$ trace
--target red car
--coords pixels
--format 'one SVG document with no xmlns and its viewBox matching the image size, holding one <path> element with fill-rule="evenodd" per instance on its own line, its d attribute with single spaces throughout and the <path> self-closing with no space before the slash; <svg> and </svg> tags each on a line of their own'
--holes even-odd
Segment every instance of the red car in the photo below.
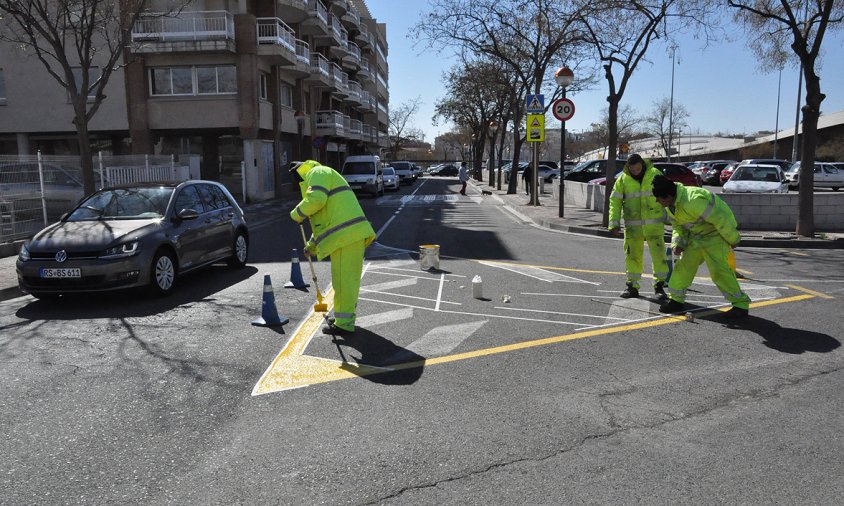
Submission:
<svg viewBox="0 0 844 506">
<path fill-rule="evenodd" d="M 722 185 L 728 181 L 732 175 L 734 171 L 737 164 L 732 164 L 725 166 L 720 175 L 720 181 Z"/>
<path fill-rule="evenodd" d="M 653 165 L 665 175 L 669 180 L 682 183 L 686 186 L 701 186 L 698 176 L 685 166 L 677 163 L 655 162 Z M 598 178 L 589 181 L 590 184 L 606 185 L 606 178 Z M 615 175 L 618 177 L 621 173 L 621 171 Z"/>
</svg>

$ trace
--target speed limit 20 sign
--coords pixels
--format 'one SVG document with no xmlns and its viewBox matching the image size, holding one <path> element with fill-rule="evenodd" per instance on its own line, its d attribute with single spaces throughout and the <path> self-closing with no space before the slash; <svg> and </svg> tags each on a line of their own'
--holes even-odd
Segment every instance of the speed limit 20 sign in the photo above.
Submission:
<svg viewBox="0 0 844 506">
<path fill-rule="evenodd" d="M 555 101 L 552 108 L 554 117 L 562 122 L 569 120 L 574 116 L 575 110 L 575 106 L 573 102 L 566 98 L 562 98 Z"/>
</svg>

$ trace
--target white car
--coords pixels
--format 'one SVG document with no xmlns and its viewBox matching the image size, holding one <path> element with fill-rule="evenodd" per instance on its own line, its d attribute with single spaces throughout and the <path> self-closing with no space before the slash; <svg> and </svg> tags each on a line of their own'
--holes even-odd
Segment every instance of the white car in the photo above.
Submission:
<svg viewBox="0 0 844 506">
<path fill-rule="evenodd" d="M 834 192 L 840 188 L 844 187 L 844 167 L 839 168 L 840 164 L 832 163 L 815 162 L 814 167 L 813 187 L 818 188 L 831 188 Z M 790 189 L 797 189 L 799 185 L 799 179 L 800 161 L 793 164 L 785 173 L 787 183 Z"/>
<path fill-rule="evenodd" d="M 781 168 L 775 165 L 750 164 L 737 167 L 730 178 L 723 186 L 723 193 L 788 193 L 788 183 L 782 176 Z"/>
<path fill-rule="evenodd" d="M 383 172 L 383 181 L 385 190 L 399 191 L 399 178 L 395 171 L 392 167 L 384 167 Z"/>
</svg>

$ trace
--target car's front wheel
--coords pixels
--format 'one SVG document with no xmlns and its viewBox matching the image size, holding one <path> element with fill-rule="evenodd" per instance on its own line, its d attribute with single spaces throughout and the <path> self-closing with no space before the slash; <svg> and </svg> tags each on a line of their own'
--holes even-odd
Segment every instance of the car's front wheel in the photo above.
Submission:
<svg viewBox="0 0 844 506">
<path fill-rule="evenodd" d="M 245 267 L 246 265 L 248 254 L 248 240 L 246 236 L 243 232 L 238 232 L 233 243 L 233 255 L 228 259 L 227 264 L 231 269 L 239 269 Z"/>
<path fill-rule="evenodd" d="M 175 259 L 172 253 L 162 249 L 157 252 L 154 257 L 151 266 L 150 291 L 157 296 L 167 296 L 171 294 L 175 287 L 177 271 Z"/>
</svg>

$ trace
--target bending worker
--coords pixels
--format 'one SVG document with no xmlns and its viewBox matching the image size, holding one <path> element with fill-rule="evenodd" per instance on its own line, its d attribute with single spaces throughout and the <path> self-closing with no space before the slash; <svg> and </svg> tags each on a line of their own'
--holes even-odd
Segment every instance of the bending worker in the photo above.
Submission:
<svg viewBox="0 0 844 506">
<path fill-rule="evenodd" d="M 355 330 L 356 308 L 358 300 L 365 248 L 375 239 L 376 235 L 371 225 L 366 218 L 356 197 L 346 181 L 337 171 L 312 160 L 301 162 L 292 162 L 290 172 L 294 180 L 299 182 L 303 200 L 291 211 L 290 217 L 299 224 L 308 218 L 313 232 L 305 247 L 304 254 L 308 256 L 315 254 L 320 261 L 329 255 L 331 262 L 332 284 L 334 289 L 334 319 L 328 319 L 329 324 L 323 327 L 323 333 L 338 335 L 352 334 Z"/>
<path fill-rule="evenodd" d="M 644 266 L 644 242 L 648 243 L 652 264 L 654 283 L 654 291 L 658 298 L 663 299 L 667 296 L 664 290 L 665 280 L 668 275 L 668 267 L 665 255 L 664 223 L 666 214 L 653 196 L 652 185 L 654 178 L 662 174 L 649 160 L 644 160 L 639 154 L 632 154 L 628 160 L 622 173 L 615 181 L 610 197 L 608 230 L 614 235 L 620 235 L 621 217 L 624 218 L 624 250 L 625 256 L 626 288 L 619 296 L 623 298 L 634 298 L 639 296 L 639 288 Z"/>
<path fill-rule="evenodd" d="M 724 315 L 729 318 L 740 318 L 748 315 L 750 299 L 741 289 L 734 272 L 728 263 L 728 255 L 731 247 L 738 245 L 740 238 L 735 217 L 728 205 L 714 194 L 704 188 L 688 187 L 674 183 L 660 175 L 653 180 L 653 193 L 659 204 L 668 209 L 668 215 L 673 225 L 672 246 L 675 257 L 680 256 L 675 265 L 668 284 L 669 301 L 660 308 L 661 313 L 674 313 L 684 310 L 686 290 L 691 284 L 701 263 L 706 262 L 712 280 L 733 307 Z"/>
</svg>

